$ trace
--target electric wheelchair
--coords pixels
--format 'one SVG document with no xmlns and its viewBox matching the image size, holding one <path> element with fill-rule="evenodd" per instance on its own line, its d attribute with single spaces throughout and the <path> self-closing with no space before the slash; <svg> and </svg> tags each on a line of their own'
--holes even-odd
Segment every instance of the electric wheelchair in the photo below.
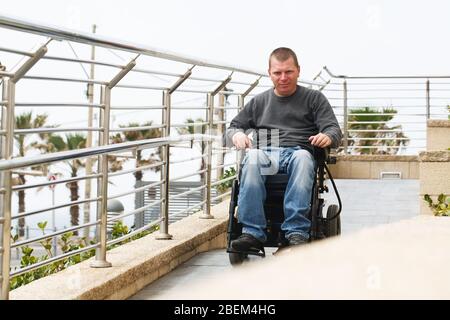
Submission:
<svg viewBox="0 0 450 320">
<path fill-rule="evenodd" d="M 308 217 L 311 222 L 311 227 L 309 233 L 309 241 L 317 240 L 338 235 L 341 233 L 340 213 L 342 208 L 342 203 L 334 181 L 327 165 L 336 163 L 336 157 L 330 156 L 329 147 L 325 149 L 314 147 L 313 155 L 316 162 L 315 170 L 316 170 Z M 267 222 L 266 231 L 267 239 L 263 247 L 277 247 L 281 249 L 287 246 L 288 242 L 281 228 L 284 218 L 283 200 L 288 178 L 287 174 L 268 175 L 265 183 L 267 194 L 266 200 L 264 204 L 265 217 Z M 237 251 L 231 247 L 231 242 L 239 237 L 242 233 L 242 225 L 238 222 L 235 214 L 238 201 L 240 173 L 237 179 L 233 181 L 229 211 L 229 221 L 227 231 L 227 251 L 231 265 L 239 265 L 251 255 L 265 257 L 265 252 L 264 248 L 258 251 Z M 324 216 L 323 214 L 325 203 L 323 196 L 324 192 L 330 192 L 326 184 L 325 186 L 326 172 L 332 184 L 338 203 L 329 205 Z"/>
</svg>

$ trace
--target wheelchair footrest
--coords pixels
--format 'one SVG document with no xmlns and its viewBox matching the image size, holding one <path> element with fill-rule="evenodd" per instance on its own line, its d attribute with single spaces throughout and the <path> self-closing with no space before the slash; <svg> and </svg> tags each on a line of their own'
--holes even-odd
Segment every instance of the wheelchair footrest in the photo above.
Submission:
<svg viewBox="0 0 450 320">
<path fill-rule="evenodd" d="M 234 253 L 248 255 L 254 255 L 262 257 L 264 257 L 266 256 L 264 248 L 261 248 L 263 249 L 258 251 L 254 250 L 242 251 L 235 250 L 231 248 L 227 248 L 227 253 Z"/>
</svg>

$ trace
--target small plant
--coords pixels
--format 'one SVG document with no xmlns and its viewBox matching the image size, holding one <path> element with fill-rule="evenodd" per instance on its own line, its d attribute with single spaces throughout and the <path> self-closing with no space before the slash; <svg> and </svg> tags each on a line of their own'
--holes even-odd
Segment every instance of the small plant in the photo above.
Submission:
<svg viewBox="0 0 450 320">
<path fill-rule="evenodd" d="M 28 272 L 12 277 L 10 281 L 10 289 L 12 290 L 38 279 L 65 269 L 73 265 L 88 259 L 95 255 L 95 248 L 91 250 L 62 259 Z M 24 268 L 49 259 L 53 257 L 51 250 L 52 244 L 52 237 L 39 241 L 40 245 L 45 249 L 46 254 L 39 257 L 33 255 L 34 249 L 26 245 L 21 247 L 22 255 L 19 267 Z M 59 249 L 62 253 L 66 253 L 86 247 L 86 239 L 78 237 L 72 232 L 65 232 L 58 240 Z M 130 233 L 129 228 L 120 221 L 113 224 L 112 238 L 115 239 Z M 138 239 L 160 229 L 158 225 L 156 225 L 127 239 L 118 244 L 107 247 L 108 250 L 116 247 L 123 243 Z M 37 224 L 44 236 L 47 222 L 45 221 Z M 20 236 L 11 234 L 11 238 L 13 243 L 19 239 Z M 96 244 L 95 239 L 89 244 Z"/>
<path fill-rule="evenodd" d="M 231 188 L 235 179 L 236 178 L 225 181 L 217 186 L 217 190 L 221 193 L 227 192 L 226 191 L 230 188 Z M 235 168 L 231 167 L 229 169 L 225 170 L 224 174 L 220 177 L 221 180 L 227 178 L 231 177 L 236 175 L 236 171 Z"/>
<path fill-rule="evenodd" d="M 112 238 L 114 239 L 119 238 L 129 233 L 129 231 L 128 226 L 124 225 L 122 221 L 118 221 L 113 225 L 112 232 Z"/>
<path fill-rule="evenodd" d="M 428 203 L 429 207 L 433 210 L 435 216 L 450 216 L 450 197 L 446 195 L 442 194 L 438 195 L 437 203 L 434 203 L 430 196 L 427 194 L 424 195 L 424 200 Z"/>
<path fill-rule="evenodd" d="M 118 243 L 111 246 L 108 246 L 108 250 L 112 249 L 121 245 L 143 237 L 156 231 L 159 230 L 159 225 L 155 225 L 150 228 L 134 235 Z M 111 237 L 113 239 L 117 239 L 122 237 L 130 233 L 132 231 L 130 230 L 129 230 L 128 226 L 124 225 L 122 221 L 118 221 L 112 226 Z"/>
<path fill-rule="evenodd" d="M 39 242 L 46 251 L 48 257 L 52 257 L 52 251 L 51 253 L 52 243 L 52 238 L 47 238 Z M 43 222 L 40 222 L 37 224 L 40 230 L 42 231 L 43 235 L 45 235 L 45 229 L 47 225 L 47 221 Z"/>
</svg>

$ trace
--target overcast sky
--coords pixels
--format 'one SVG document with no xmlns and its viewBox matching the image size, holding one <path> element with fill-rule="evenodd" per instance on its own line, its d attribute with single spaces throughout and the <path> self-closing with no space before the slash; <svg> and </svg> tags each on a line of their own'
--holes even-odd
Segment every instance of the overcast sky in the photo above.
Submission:
<svg viewBox="0 0 450 320">
<path fill-rule="evenodd" d="M 397 0 L 384 1 L 368 0 L 322 0 L 316 1 L 294 0 L 230 0 L 224 1 L 202 0 L 176 0 L 152 1 L 132 0 L 122 1 L 100 0 L 78 1 L 42 0 L 38 1 L 22 0 L 1 0 L 0 13 L 50 24 L 89 32 L 93 23 L 98 24 L 98 33 L 125 40 L 193 56 L 264 71 L 267 67 L 267 55 L 277 46 L 289 46 L 297 52 L 302 68 L 302 78 L 312 78 L 325 64 L 336 74 L 358 75 L 393 74 L 420 74 L 450 75 L 450 65 L 448 58 L 450 51 L 449 37 L 450 27 L 450 1 L 442 0 L 417 1 Z"/>
</svg>

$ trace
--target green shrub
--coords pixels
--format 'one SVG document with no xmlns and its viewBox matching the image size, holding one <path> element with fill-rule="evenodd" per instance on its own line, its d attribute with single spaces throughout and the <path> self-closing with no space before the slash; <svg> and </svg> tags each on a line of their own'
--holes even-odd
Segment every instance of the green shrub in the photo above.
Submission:
<svg viewBox="0 0 450 320">
<path fill-rule="evenodd" d="M 434 203 L 430 196 L 428 194 L 424 194 L 424 199 L 432 210 L 433 211 L 435 216 L 450 216 L 450 197 L 446 195 L 442 194 L 438 195 L 437 203 Z"/>
<path fill-rule="evenodd" d="M 235 179 L 236 178 L 225 181 L 217 186 L 217 190 L 221 193 L 225 193 L 227 190 L 231 188 Z M 235 168 L 231 167 L 229 169 L 225 170 L 223 175 L 220 178 L 220 180 L 231 177 L 236 175 L 236 171 Z"/>
<path fill-rule="evenodd" d="M 90 250 L 43 266 L 31 271 L 15 276 L 10 279 L 10 291 L 38 279 L 63 270 L 68 267 L 88 259 L 95 255 L 95 249 Z M 46 252 L 46 254 L 40 257 L 33 256 L 34 249 L 26 245 L 21 247 L 22 255 L 19 267 L 24 268 L 49 259 L 53 257 L 51 249 L 52 245 L 52 237 L 39 241 L 39 242 Z M 66 253 L 80 249 L 87 246 L 86 239 L 82 238 L 76 237 L 73 232 L 68 232 L 61 235 L 57 242 L 62 253 Z M 111 235 L 114 240 L 130 233 L 130 229 L 119 220 L 113 226 Z M 138 239 L 151 233 L 159 229 L 158 224 L 151 228 L 135 235 L 119 243 L 112 246 L 108 246 L 107 251 L 123 244 Z M 45 228 L 48 222 L 44 221 L 37 224 L 45 236 Z M 11 235 L 12 242 L 16 242 L 19 238 L 18 235 Z M 96 240 L 92 240 L 89 244 L 95 244 Z"/>
</svg>

